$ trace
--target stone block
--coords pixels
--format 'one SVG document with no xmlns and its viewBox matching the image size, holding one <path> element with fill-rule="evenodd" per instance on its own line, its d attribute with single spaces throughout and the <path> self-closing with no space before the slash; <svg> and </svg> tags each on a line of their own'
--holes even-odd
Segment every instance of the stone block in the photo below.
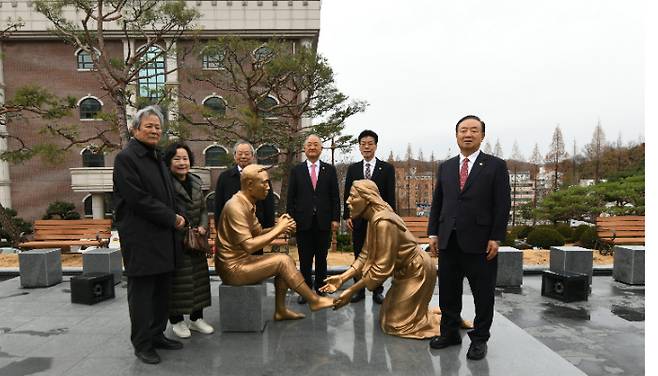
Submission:
<svg viewBox="0 0 658 376">
<path fill-rule="evenodd" d="M 108 273 L 114 275 L 114 284 L 117 284 L 121 282 L 123 268 L 121 252 L 119 249 L 103 248 L 96 248 L 83 253 L 82 257 L 83 261 L 83 274 L 96 273 Z"/>
<path fill-rule="evenodd" d="M 498 256 L 498 264 L 496 284 L 497 287 L 517 287 L 522 285 L 523 277 L 523 251 L 512 247 L 505 246 L 499 248 Z"/>
<path fill-rule="evenodd" d="M 613 273 L 613 278 L 617 281 L 633 285 L 641 285 L 645 284 L 645 245 L 639 245 L 637 246 L 615 246 L 614 250 Z"/>
<path fill-rule="evenodd" d="M 578 273 L 587 275 L 589 283 L 591 286 L 593 271 L 593 255 L 592 250 L 576 246 L 553 246 L 550 250 L 550 270 L 557 273 Z"/>
<path fill-rule="evenodd" d="M 53 249 L 39 249 L 31 250 L 19 253 L 19 264 L 20 280 L 21 286 L 25 288 L 46 287 L 54 285 L 62 282 L 62 276 L 61 251 L 58 247 Z"/>
<path fill-rule="evenodd" d="M 266 287 L 264 283 L 252 285 L 236 286 L 226 285 L 222 283 L 219 288 L 220 329 L 224 332 L 262 332 L 266 324 L 264 312 L 264 306 L 266 291 Z"/>
</svg>

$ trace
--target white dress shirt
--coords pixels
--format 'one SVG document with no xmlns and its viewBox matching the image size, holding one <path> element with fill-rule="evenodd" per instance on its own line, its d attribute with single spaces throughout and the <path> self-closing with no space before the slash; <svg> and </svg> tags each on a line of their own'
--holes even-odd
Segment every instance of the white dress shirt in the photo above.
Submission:
<svg viewBox="0 0 658 376">
<path fill-rule="evenodd" d="M 363 173 L 364 179 L 366 176 L 366 164 L 369 164 L 370 166 L 370 172 L 371 178 L 374 173 L 374 169 L 376 164 L 376 158 L 373 158 L 369 161 L 363 160 Z"/>
</svg>

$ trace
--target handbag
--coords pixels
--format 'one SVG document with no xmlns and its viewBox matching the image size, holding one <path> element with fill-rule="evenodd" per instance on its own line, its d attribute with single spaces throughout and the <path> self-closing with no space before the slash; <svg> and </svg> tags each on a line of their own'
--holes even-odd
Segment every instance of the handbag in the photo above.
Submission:
<svg viewBox="0 0 658 376">
<path fill-rule="evenodd" d="M 210 248 L 208 241 L 207 235 L 201 235 L 197 229 L 198 228 L 188 227 L 185 235 L 183 241 L 184 248 L 187 252 L 192 253 L 196 253 L 206 255 Z"/>
</svg>

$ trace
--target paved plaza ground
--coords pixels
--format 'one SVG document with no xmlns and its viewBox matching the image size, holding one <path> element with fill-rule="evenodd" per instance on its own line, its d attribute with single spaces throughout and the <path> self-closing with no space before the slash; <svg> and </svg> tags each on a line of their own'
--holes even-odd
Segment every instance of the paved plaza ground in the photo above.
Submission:
<svg viewBox="0 0 658 376">
<path fill-rule="evenodd" d="M 116 298 L 91 306 L 71 304 L 69 277 L 56 286 L 40 289 L 21 289 L 18 277 L 0 283 L 0 375 L 329 375 L 591 375 L 644 375 L 644 286 L 634 287 L 614 282 L 610 276 L 594 276 L 591 297 L 586 302 L 564 303 L 540 296 L 541 276 L 525 275 L 523 288 L 498 290 L 495 319 L 487 357 L 482 361 L 468 361 L 465 356 L 470 341 L 464 333 L 463 345 L 441 350 L 430 350 L 427 340 L 409 340 L 382 334 L 377 323 L 379 306 L 373 304 L 370 298 L 337 311 L 308 312 L 308 308 L 295 304 L 296 296 L 291 294 L 287 304 L 308 314 L 306 319 L 289 322 L 268 322 L 263 333 L 217 333 L 210 335 L 193 334 L 180 351 L 159 351 L 164 361 L 156 366 L 142 364 L 133 356 L 129 338 L 129 322 L 124 281 L 116 287 Z M 218 279 L 212 278 L 213 306 L 206 310 L 206 319 L 217 328 L 220 321 L 217 297 Z M 465 285 L 464 318 L 473 318 L 472 298 Z M 271 281 L 268 285 L 268 309 L 273 309 L 273 287 Z M 436 292 L 431 304 L 438 305 Z"/>
</svg>

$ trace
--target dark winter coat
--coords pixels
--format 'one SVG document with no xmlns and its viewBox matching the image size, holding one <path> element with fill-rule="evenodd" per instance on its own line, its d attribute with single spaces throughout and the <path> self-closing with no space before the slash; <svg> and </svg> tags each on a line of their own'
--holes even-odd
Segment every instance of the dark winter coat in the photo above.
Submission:
<svg viewBox="0 0 658 376">
<path fill-rule="evenodd" d="M 173 271 L 176 264 L 182 256 L 182 240 L 175 229 L 176 215 L 183 210 L 176 205 L 171 176 L 156 150 L 145 145 L 135 139 L 131 139 L 127 147 L 115 157 L 113 175 L 115 210 L 115 222 L 118 229 L 126 274 L 130 277 L 154 275 Z"/>
<path fill-rule="evenodd" d="M 184 251 L 180 265 L 175 268 L 170 305 L 170 315 L 179 315 L 188 314 L 202 309 L 211 305 L 210 284 L 208 266 L 205 255 Z M 194 227 L 204 226 L 209 232 L 207 210 L 201 184 L 201 179 L 196 175 L 188 173 L 187 177 L 191 184 L 191 196 L 185 189 L 180 181 L 174 177 L 173 182 L 176 200 L 184 209 L 186 219 Z"/>
</svg>

